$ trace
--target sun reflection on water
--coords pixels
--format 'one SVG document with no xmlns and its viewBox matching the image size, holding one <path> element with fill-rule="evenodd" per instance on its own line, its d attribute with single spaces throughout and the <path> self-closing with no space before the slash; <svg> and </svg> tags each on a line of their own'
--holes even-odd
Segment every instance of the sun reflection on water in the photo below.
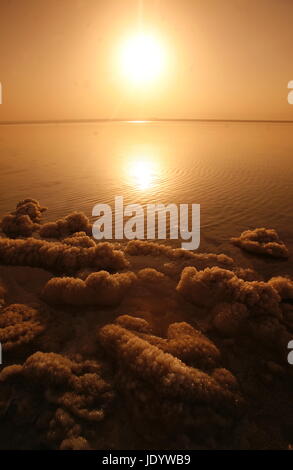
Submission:
<svg viewBox="0 0 293 470">
<path fill-rule="evenodd" d="M 142 191 L 147 190 L 153 187 L 157 179 L 159 173 L 158 164 L 150 158 L 144 157 L 138 157 L 133 159 L 128 163 L 126 173 L 127 171 L 127 178 L 129 183 L 137 189 Z"/>
</svg>

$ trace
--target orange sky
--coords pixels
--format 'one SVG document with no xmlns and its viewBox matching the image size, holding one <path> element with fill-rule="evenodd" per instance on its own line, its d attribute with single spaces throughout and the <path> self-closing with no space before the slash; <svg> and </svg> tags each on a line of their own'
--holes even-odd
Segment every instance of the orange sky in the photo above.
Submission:
<svg viewBox="0 0 293 470">
<path fill-rule="evenodd" d="M 293 79 L 293 0 L 161 0 L 13 0 L 0 0 L 0 81 L 3 87 L 3 103 L 0 107 L 0 121 L 122 118 L 127 119 L 165 118 L 252 119 L 293 120 L 293 107 L 287 103 L 287 83 Z M 146 31 L 156 35 L 166 47 L 168 59 L 164 77 L 151 87 L 136 89 L 120 77 L 117 50 L 122 41 L 138 29 L 139 25 Z"/>
</svg>

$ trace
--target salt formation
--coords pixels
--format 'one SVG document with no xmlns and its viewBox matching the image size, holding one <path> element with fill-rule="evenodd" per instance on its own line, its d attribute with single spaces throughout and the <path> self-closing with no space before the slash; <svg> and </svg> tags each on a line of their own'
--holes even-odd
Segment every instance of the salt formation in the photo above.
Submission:
<svg viewBox="0 0 293 470">
<path fill-rule="evenodd" d="M 144 423 L 144 434 L 146 439 L 153 439 L 155 435 L 159 442 L 168 437 L 179 427 L 180 431 L 179 441 L 187 433 L 200 433 L 199 441 L 208 442 L 216 433 L 227 431 L 241 411 L 243 401 L 235 377 L 228 370 L 216 366 L 219 362 L 219 352 L 214 344 L 203 335 L 185 323 L 169 325 L 168 338 L 164 339 L 142 331 L 147 331 L 147 324 L 140 319 L 130 319 L 124 316 L 117 319 L 116 323 L 106 325 L 98 331 L 98 339 L 113 362 L 118 389 L 123 396 L 129 419 Z M 177 357 L 180 356 L 198 365 L 191 367 Z M 200 368 L 205 366 L 206 372 Z"/>
<path fill-rule="evenodd" d="M 45 224 L 40 227 L 40 236 L 44 238 L 61 238 L 66 237 L 77 232 L 84 232 L 88 235 L 92 235 L 92 227 L 87 216 L 81 212 L 73 212 L 65 217 L 57 220 L 56 222 L 49 222 Z"/>
<path fill-rule="evenodd" d="M 169 246 L 148 241 L 138 240 L 132 240 L 128 242 L 125 252 L 132 256 L 153 256 L 155 257 L 164 256 L 177 263 L 186 263 L 188 266 L 193 265 L 200 268 L 217 265 L 224 267 L 230 267 L 234 265 L 234 260 L 228 256 L 223 254 L 218 255 L 210 253 L 197 253 L 179 248 L 172 248 Z"/>
<path fill-rule="evenodd" d="M 193 267 L 187 267 L 182 271 L 181 278 L 177 286 L 177 291 L 193 303 L 197 305 L 206 307 L 213 306 L 220 302 L 226 301 L 243 303 L 248 307 L 254 309 L 255 315 L 260 314 L 271 314 L 276 316 L 280 316 L 280 303 L 281 299 L 277 291 L 268 283 L 261 281 L 246 281 L 237 277 L 234 272 L 216 267 L 210 268 L 200 271 Z"/>
<path fill-rule="evenodd" d="M 111 274 L 106 271 L 100 271 L 91 274 L 84 280 L 78 278 L 66 277 L 60 278 L 56 277 L 49 280 L 43 290 L 42 296 L 48 303 L 53 304 L 82 305 L 99 305 L 112 306 L 118 304 L 136 280 L 135 274 L 131 272 Z"/>
<path fill-rule="evenodd" d="M 34 199 L 27 198 L 17 204 L 15 211 L 9 214 L 4 216 L 1 221 L 1 229 L 3 233 L 10 237 L 14 237 L 21 236 L 26 237 L 31 236 L 33 232 L 38 231 L 40 222 L 42 217 L 42 213 L 47 209 L 45 207 L 41 207 L 38 201 Z"/>
<path fill-rule="evenodd" d="M 41 318 L 40 314 L 36 309 L 20 304 L 12 304 L 5 308 L 0 315 L 0 341 L 4 351 L 13 350 L 22 345 L 32 342 L 35 338 L 37 336 L 44 331 L 44 327 L 41 322 Z"/>
<path fill-rule="evenodd" d="M 266 347 L 276 349 L 280 354 L 293 336 L 286 325 L 283 308 L 283 300 L 292 300 L 292 280 L 283 277 L 273 278 L 269 282 L 257 281 L 245 281 L 237 277 L 235 273 L 217 267 L 207 268 L 203 271 L 198 271 L 192 267 L 183 270 L 177 289 L 186 299 L 193 303 L 209 310 L 213 325 L 223 336 L 234 337 L 240 334 L 244 334 Z"/>
<path fill-rule="evenodd" d="M 283 277 L 279 274 L 277 263 L 259 259 L 260 273 L 255 272 L 252 257 L 250 266 L 238 267 L 232 258 L 223 254 L 195 253 L 147 241 L 133 240 L 126 244 L 96 242 L 92 239 L 90 222 L 82 213 L 76 213 L 49 224 L 40 225 L 43 209 L 36 200 L 26 199 L 18 204 L 16 211 L 2 220 L 2 230 L 9 238 L 0 237 L 0 265 L 1 274 L 0 289 L 0 341 L 3 347 L 3 366 L 0 372 L 0 448 L 37 449 L 139 449 L 228 449 L 287 448 L 292 439 L 292 367 L 288 363 L 288 344 L 293 338 L 293 283 L 288 274 L 290 263 L 282 262 Z M 272 257 L 286 252 L 274 231 L 258 229 L 257 234 L 241 236 L 239 244 L 253 249 L 255 253 L 269 253 Z M 33 232 L 37 238 L 14 238 L 31 236 Z"/>
<path fill-rule="evenodd" d="M 140 318 L 132 317 L 128 315 L 122 315 L 117 318 L 115 323 L 124 328 L 134 331 L 136 335 L 165 352 L 171 354 L 188 364 L 206 370 L 214 368 L 219 364 L 220 352 L 216 345 L 211 341 L 201 332 L 186 322 L 179 322 L 170 324 L 167 330 L 166 339 L 153 335 L 152 330 L 146 320 Z"/>
<path fill-rule="evenodd" d="M 74 246 L 86 248 L 95 247 L 96 245 L 95 241 L 86 234 L 86 232 L 82 231 L 80 232 L 75 232 L 71 235 L 66 238 L 63 239 L 62 242 L 69 245 Z"/>
<path fill-rule="evenodd" d="M 286 246 L 280 239 L 278 233 L 273 229 L 257 228 L 253 230 L 248 230 L 241 233 L 240 237 L 235 237 L 231 238 L 232 243 L 237 246 L 249 252 L 256 254 L 266 255 L 275 258 L 289 258 L 289 252 Z"/>
<path fill-rule="evenodd" d="M 109 383 L 103 379 L 100 365 L 94 361 L 72 360 L 59 354 L 38 352 L 27 358 L 23 365 L 14 365 L 4 368 L 0 373 L 0 382 L 1 386 L 0 397 L 0 416 L 3 411 L 10 416 L 16 427 L 25 424 L 29 425 L 34 422 L 35 439 L 44 446 L 63 449 L 67 448 L 78 449 L 89 448 L 87 437 L 87 423 L 91 423 L 97 426 L 102 421 L 113 398 L 113 392 Z M 19 406 L 10 412 L 9 395 L 14 397 Z M 1 400 L 1 395 L 7 399 Z"/>
<path fill-rule="evenodd" d="M 25 240 L 19 239 L 14 240 L 5 238 L 0 238 L 0 263 L 8 265 L 21 265 L 26 266 L 39 267 L 50 270 L 63 271 L 71 271 L 86 267 L 91 267 L 114 270 L 125 268 L 128 264 L 123 252 L 118 250 L 113 249 L 112 245 L 106 242 L 97 244 L 93 247 L 85 248 L 70 245 L 58 241 L 50 242 L 33 238 L 29 238 Z"/>
</svg>

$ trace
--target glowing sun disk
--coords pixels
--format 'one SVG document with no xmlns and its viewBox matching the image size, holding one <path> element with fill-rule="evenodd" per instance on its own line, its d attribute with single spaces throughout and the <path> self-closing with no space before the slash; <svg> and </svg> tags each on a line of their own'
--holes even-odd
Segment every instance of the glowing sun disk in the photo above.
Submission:
<svg viewBox="0 0 293 470">
<path fill-rule="evenodd" d="M 152 36 L 144 34 L 139 34 L 126 40 L 122 48 L 122 70 L 125 77 L 129 80 L 136 84 L 146 83 L 152 81 L 159 76 L 162 70 L 164 61 L 164 52 L 160 43 Z"/>
</svg>

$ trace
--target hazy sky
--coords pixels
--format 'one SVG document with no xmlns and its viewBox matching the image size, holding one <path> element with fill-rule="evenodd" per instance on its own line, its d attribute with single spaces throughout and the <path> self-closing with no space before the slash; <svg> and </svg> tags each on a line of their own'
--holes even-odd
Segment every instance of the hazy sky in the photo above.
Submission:
<svg viewBox="0 0 293 470">
<path fill-rule="evenodd" d="M 17 120 L 46 120 L 112 118 L 140 119 L 155 118 L 283 119 L 293 120 L 293 106 L 287 103 L 287 84 L 293 77 L 293 0 L 143 0 L 37 0 L 0 0 L 0 79 L 3 89 L 3 103 L 0 107 L 0 121 Z M 139 27 L 158 38 L 166 50 L 167 62 L 162 78 L 149 87 L 135 88 L 122 77 L 119 68 L 119 48 L 124 39 L 136 32 Z"/>
</svg>

